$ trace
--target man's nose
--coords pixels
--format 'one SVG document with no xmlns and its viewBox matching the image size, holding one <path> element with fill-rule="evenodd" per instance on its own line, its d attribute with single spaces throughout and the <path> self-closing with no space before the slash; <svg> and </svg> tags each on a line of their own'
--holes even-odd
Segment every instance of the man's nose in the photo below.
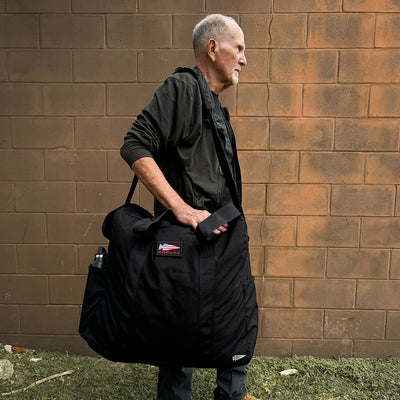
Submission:
<svg viewBox="0 0 400 400">
<path fill-rule="evenodd" d="M 239 60 L 239 64 L 242 66 L 246 66 L 247 64 L 247 60 L 244 54 Z"/>
</svg>

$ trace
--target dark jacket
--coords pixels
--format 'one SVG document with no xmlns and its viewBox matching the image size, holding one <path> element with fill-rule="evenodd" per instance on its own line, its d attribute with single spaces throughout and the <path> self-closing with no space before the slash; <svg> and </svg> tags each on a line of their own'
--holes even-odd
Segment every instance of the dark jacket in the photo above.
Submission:
<svg viewBox="0 0 400 400">
<path fill-rule="evenodd" d="M 167 78 L 163 85 L 157 89 L 152 100 L 145 107 L 132 126 L 125 137 L 121 152 L 122 156 L 130 166 L 137 160 L 143 157 L 150 157 L 154 158 L 170 184 L 184 200 L 188 204 L 197 209 L 205 209 L 212 212 L 221 207 L 225 184 L 225 180 L 215 151 L 210 120 L 205 117 L 200 91 L 196 79 L 188 72 L 176 72 Z M 211 91 L 200 70 L 195 66 L 194 70 L 199 77 L 210 105 L 214 108 L 214 100 Z M 240 173 L 235 151 L 235 179 L 240 191 Z M 156 201 L 155 210 L 157 215 L 163 210 L 162 206 Z M 228 128 L 233 134 L 226 109 L 226 117 Z"/>
</svg>

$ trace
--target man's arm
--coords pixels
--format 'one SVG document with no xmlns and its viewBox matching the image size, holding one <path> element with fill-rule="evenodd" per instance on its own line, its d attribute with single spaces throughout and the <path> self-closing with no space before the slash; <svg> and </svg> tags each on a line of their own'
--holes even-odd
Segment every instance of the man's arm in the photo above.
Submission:
<svg viewBox="0 0 400 400">
<path fill-rule="evenodd" d="M 170 209 L 180 223 L 196 228 L 198 224 L 208 217 L 211 214 L 205 210 L 198 210 L 193 208 L 183 201 L 176 191 L 171 187 L 153 158 L 149 157 L 144 157 L 135 161 L 132 165 L 133 170 L 146 187 L 153 195 L 166 209 Z M 226 231 L 227 224 L 224 225 L 215 230 L 213 234 L 219 234 Z"/>
</svg>

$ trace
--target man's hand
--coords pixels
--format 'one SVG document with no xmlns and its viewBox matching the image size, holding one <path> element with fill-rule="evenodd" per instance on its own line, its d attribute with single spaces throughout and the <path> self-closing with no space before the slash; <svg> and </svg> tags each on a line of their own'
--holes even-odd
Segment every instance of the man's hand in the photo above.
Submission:
<svg viewBox="0 0 400 400">
<path fill-rule="evenodd" d="M 174 212 L 175 216 L 180 223 L 190 226 L 196 229 L 197 225 L 211 215 L 208 211 L 204 210 L 198 210 L 193 208 L 186 204 L 186 205 L 175 210 L 171 210 Z M 216 235 L 219 235 L 227 230 L 228 224 L 226 223 L 221 226 L 212 232 Z"/>
<path fill-rule="evenodd" d="M 153 158 L 149 157 L 145 157 L 139 159 L 133 163 L 132 168 L 147 188 L 160 202 L 166 209 L 172 210 L 175 216 L 180 223 L 190 226 L 196 229 L 197 225 L 210 215 L 209 211 L 195 209 L 188 205 L 169 184 Z M 217 235 L 227 231 L 228 224 L 223 224 L 223 225 L 212 232 Z"/>
</svg>

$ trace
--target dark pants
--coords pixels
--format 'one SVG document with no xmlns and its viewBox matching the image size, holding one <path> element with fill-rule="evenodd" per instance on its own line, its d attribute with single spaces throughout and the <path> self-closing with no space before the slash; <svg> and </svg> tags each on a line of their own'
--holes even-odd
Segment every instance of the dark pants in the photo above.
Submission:
<svg viewBox="0 0 400 400">
<path fill-rule="evenodd" d="M 158 379 L 158 393 L 157 400 L 189 400 L 191 393 L 193 368 L 165 367 L 160 367 Z M 214 400 L 240 400 L 244 398 L 247 393 L 245 382 L 246 377 L 245 366 L 225 370 L 217 369 L 217 387 L 214 391 Z"/>
</svg>

